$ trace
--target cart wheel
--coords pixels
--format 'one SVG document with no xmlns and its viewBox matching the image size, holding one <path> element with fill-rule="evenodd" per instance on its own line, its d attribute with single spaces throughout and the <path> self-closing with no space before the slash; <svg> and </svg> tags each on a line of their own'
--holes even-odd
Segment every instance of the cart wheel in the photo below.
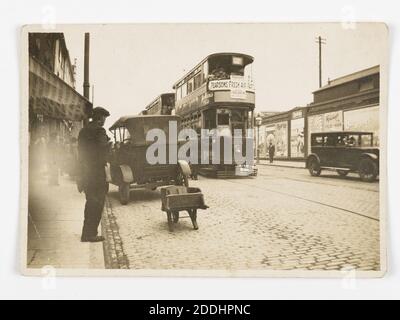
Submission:
<svg viewBox="0 0 400 320">
<path fill-rule="evenodd" d="M 191 209 L 193 210 L 188 210 L 188 212 L 192 222 L 194 230 L 198 230 L 197 217 L 197 210 L 195 209 Z"/>
<path fill-rule="evenodd" d="M 175 212 L 173 212 L 173 221 L 174 223 L 178 223 L 179 219 L 179 211 Z"/>
<path fill-rule="evenodd" d="M 168 227 L 170 232 L 173 232 L 174 230 L 173 222 L 172 217 L 172 213 L 169 211 L 167 211 Z"/>
<path fill-rule="evenodd" d="M 121 183 L 119 186 L 119 192 L 120 202 L 123 206 L 124 205 L 128 204 L 130 197 L 130 185 L 127 183 Z"/>
</svg>

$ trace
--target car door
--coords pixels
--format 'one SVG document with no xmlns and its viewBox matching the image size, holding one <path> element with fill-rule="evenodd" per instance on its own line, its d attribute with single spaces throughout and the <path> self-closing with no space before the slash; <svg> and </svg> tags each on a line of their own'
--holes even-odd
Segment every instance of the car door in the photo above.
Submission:
<svg viewBox="0 0 400 320">
<path fill-rule="evenodd" d="M 346 137 L 346 144 L 345 151 L 343 155 L 343 162 L 342 166 L 345 168 L 354 169 L 358 166 L 358 161 L 360 157 L 361 153 L 360 144 L 360 136 L 356 134 L 348 134 Z"/>
<path fill-rule="evenodd" d="M 336 134 L 328 133 L 324 136 L 324 141 L 323 152 L 321 152 L 321 156 L 320 158 L 321 162 L 321 166 L 332 167 L 336 166 L 337 158 L 338 157 L 336 147 Z"/>
<path fill-rule="evenodd" d="M 347 135 L 345 134 L 340 134 L 340 133 L 336 135 L 335 140 L 335 152 L 333 156 L 332 165 L 332 167 L 345 168 L 347 168 L 349 164 L 348 165 L 349 157 L 349 152 L 348 147 L 346 143 L 347 139 Z"/>
</svg>

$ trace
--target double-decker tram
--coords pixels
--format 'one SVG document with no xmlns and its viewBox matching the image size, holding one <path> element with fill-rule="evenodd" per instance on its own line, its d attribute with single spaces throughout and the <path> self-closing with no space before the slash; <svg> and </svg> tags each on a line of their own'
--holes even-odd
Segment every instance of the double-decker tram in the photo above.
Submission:
<svg viewBox="0 0 400 320">
<path fill-rule="evenodd" d="M 174 110 L 175 94 L 173 93 L 163 93 L 156 98 L 149 104 L 146 107 L 141 113 L 141 114 L 146 115 L 171 115 L 173 108 Z"/>
<path fill-rule="evenodd" d="M 175 114 L 182 118 L 181 124 L 182 128 L 192 128 L 200 136 L 203 128 L 217 133 L 218 139 L 228 138 L 232 141 L 239 129 L 242 133 L 242 155 L 246 150 L 246 143 L 250 144 L 253 150 L 253 140 L 248 138 L 248 132 L 252 132 L 254 120 L 255 92 L 252 74 L 252 66 L 254 58 L 248 55 L 239 53 L 216 53 L 206 57 L 183 77 L 174 84 L 175 96 Z M 213 144 L 216 139 L 211 139 L 209 150 L 200 150 L 199 156 L 208 151 L 208 163 L 199 160 L 198 170 L 200 174 L 217 177 L 249 176 L 257 174 L 253 162 L 253 153 L 251 162 L 242 163 L 239 164 L 234 158 L 227 159 L 225 150 L 228 146 L 219 140 L 219 160 L 213 162 L 213 157 L 217 158 Z M 238 147 L 231 143 L 232 150 Z"/>
</svg>

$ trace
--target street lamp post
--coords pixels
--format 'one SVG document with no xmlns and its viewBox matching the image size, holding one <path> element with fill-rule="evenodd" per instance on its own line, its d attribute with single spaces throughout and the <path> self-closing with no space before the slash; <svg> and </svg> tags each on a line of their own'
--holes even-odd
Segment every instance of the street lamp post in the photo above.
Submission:
<svg viewBox="0 0 400 320">
<path fill-rule="evenodd" d="M 259 164 L 260 162 L 260 131 L 260 127 L 262 123 L 262 118 L 259 113 L 255 119 L 257 128 L 257 146 L 256 144 L 257 150 L 256 148 L 257 154 L 257 158 L 256 163 Z"/>
</svg>

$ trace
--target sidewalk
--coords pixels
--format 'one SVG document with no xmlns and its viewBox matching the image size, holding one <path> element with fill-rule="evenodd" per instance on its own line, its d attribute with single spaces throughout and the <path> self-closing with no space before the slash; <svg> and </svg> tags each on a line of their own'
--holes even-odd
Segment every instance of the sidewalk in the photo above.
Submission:
<svg viewBox="0 0 400 320">
<path fill-rule="evenodd" d="M 305 161 L 288 161 L 278 160 L 274 160 L 273 163 L 270 163 L 269 160 L 260 160 L 259 166 L 260 165 L 274 166 L 281 167 L 300 168 L 305 168 Z"/>
<path fill-rule="evenodd" d="M 78 192 L 74 181 L 65 176 L 59 178 L 60 186 L 48 186 L 46 177 L 38 179 L 31 183 L 29 194 L 28 240 L 28 245 L 27 264 L 28 268 L 39 268 L 48 265 L 58 268 L 89 268 L 104 269 L 103 247 L 102 243 L 84 243 L 80 242 L 83 219 L 83 215 L 85 200 L 84 194 Z"/>
</svg>

